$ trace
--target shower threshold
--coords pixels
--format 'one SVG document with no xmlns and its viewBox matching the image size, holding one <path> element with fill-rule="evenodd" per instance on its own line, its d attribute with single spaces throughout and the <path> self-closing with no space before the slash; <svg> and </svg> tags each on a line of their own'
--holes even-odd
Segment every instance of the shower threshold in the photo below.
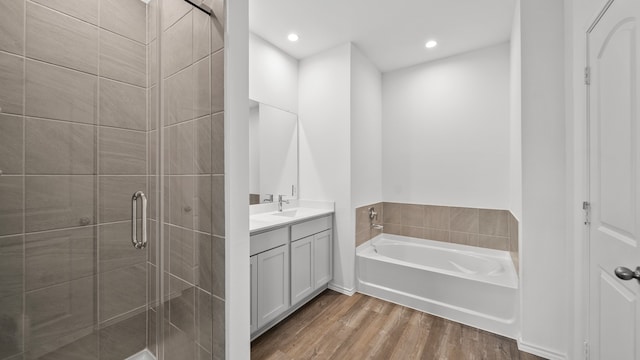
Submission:
<svg viewBox="0 0 640 360">
<path fill-rule="evenodd" d="M 145 349 L 125 359 L 126 360 L 156 360 L 155 356 L 147 349 Z"/>
</svg>

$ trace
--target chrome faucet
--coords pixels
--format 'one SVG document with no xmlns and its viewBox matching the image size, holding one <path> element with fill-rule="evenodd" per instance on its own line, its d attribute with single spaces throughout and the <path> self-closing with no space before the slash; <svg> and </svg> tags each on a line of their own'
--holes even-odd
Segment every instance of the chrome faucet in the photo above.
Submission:
<svg viewBox="0 0 640 360">
<path fill-rule="evenodd" d="M 289 204 L 289 200 L 285 200 L 282 198 L 286 195 L 278 195 L 278 211 L 281 212 L 283 211 L 282 204 L 284 203 Z"/>
</svg>

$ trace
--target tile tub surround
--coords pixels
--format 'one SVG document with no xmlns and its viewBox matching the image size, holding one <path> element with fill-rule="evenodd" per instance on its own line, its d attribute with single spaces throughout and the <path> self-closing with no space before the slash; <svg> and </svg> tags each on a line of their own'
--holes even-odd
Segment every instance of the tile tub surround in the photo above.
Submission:
<svg viewBox="0 0 640 360">
<path fill-rule="evenodd" d="M 518 271 L 518 221 L 509 211 L 503 210 L 454 207 L 386 202 L 382 202 L 356 208 L 356 246 L 361 244 L 376 236 L 379 232 L 371 227 L 371 221 L 368 216 L 368 208 L 373 206 L 379 214 L 379 220 L 373 222 L 384 225 L 383 232 L 391 234 L 455 243 L 500 250 L 509 251 L 515 266 Z"/>
</svg>

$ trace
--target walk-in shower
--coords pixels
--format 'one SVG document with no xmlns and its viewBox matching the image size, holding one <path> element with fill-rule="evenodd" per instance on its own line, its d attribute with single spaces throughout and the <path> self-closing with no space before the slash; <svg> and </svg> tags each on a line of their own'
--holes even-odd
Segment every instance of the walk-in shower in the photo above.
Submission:
<svg viewBox="0 0 640 360">
<path fill-rule="evenodd" d="M 0 1 L 0 360 L 35 359 L 223 359 L 225 355 L 224 206 L 224 110 L 223 106 L 224 32 L 223 0 L 88 0 L 76 1 L 10 0 Z"/>
</svg>

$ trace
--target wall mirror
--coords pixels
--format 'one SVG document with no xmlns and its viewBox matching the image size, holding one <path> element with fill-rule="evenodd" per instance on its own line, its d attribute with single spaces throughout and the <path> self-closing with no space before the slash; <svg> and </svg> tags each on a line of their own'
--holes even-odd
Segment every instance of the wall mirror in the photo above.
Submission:
<svg viewBox="0 0 640 360">
<path fill-rule="evenodd" d="M 298 123 L 296 114 L 259 102 L 250 99 L 249 123 L 250 131 L 249 139 L 250 145 L 250 165 L 249 176 L 250 188 L 249 201 L 251 205 L 276 201 L 279 195 L 285 195 L 287 199 L 296 198 L 298 185 Z"/>
</svg>

